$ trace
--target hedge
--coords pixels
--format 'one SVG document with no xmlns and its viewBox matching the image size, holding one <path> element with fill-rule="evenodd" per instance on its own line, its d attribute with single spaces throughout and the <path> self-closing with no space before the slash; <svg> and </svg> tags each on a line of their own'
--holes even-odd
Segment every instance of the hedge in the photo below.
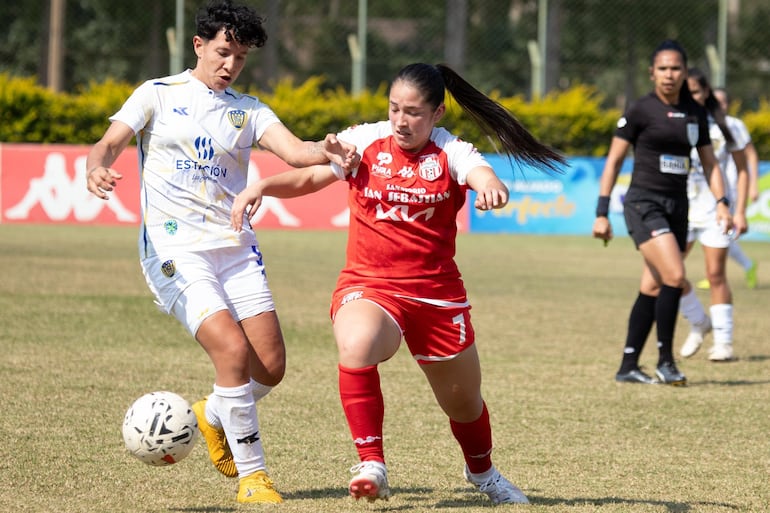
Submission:
<svg viewBox="0 0 770 513">
<path fill-rule="evenodd" d="M 0 142 L 91 144 L 99 139 L 109 125 L 108 117 L 118 110 L 136 85 L 108 81 L 102 83 L 92 83 L 74 94 L 55 93 L 37 84 L 33 77 L 21 78 L 0 73 Z M 537 138 L 567 155 L 602 156 L 606 154 L 620 110 L 602 108 L 604 98 L 599 90 L 585 85 L 577 85 L 565 91 L 551 93 L 539 101 L 529 102 L 521 96 L 503 98 L 493 91 L 490 95 L 516 116 Z M 314 77 L 297 86 L 288 80 L 278 82 L 272 92 L 248 91 L 269 105 L 289 128 L 304 140 L 320 140 L 328 133 L 338 131 L 352 124 L 387 119 L 387 84 L 353 97 L 341 88 L 325 89 L 323 77 Z M 464 139 L 472 141 L 484 152 L 494 152 L 496 148 L 492 142 L 450 97 L 447 102 L 447 112 L 441 124 Z M 761 158 L 770 156 L 770 102 L 764 100 L 757 111 L 736 113 L 745 121 Z"/>
</svg>

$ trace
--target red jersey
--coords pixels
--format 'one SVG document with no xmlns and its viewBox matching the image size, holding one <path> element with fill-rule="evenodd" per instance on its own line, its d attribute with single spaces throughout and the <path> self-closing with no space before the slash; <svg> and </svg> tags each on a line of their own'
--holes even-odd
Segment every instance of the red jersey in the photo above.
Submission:
<svg viewBox="0 0 770 513">
<path fill-rule="evenodd" d="M 354 126 L 339 134 L 340 140 L 356 145 L 362 157 L 359 169 L 346 178 L 349 185 L 348 202 L 350 210 L 350 224 L 347 247 L 347 261 L 338 281 L 338 289 L 363 285 L 391 291 L 413 297 L 431 299 L 465 298 L 465 290 L 455 261 L 456 217 L 465 201 L 467 189 L 466 178 L 472 168 L 489 165 L 473 145 L 460 140 L 443 128 L 433 128 L 429 143 L 418 153 L 406 152 L 397 145 L 393 137 L 390 122 L 383 122 Z"/>
</svg>

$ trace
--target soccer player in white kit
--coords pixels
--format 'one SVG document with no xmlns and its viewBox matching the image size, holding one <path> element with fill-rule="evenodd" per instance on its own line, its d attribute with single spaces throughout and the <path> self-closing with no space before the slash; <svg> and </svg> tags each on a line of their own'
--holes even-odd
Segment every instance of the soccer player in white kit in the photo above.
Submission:
<svg viewBox="0 0 770 513">
<path fill-rule="evenodd" d="M 256 235 L 247 222 L 241 231 L 231 229 L 230 214 L 235 196 L 246 187 L 250 152 L 255 143 L 296 167 L 330 162 L 348 170 L 358 159 L 353 146 L 341 143 L 331 134 L 322 142 L 304 142 L 292 134 L 267 105 L 252 96 L 241 94 L 230 88 L 244 67 L 250 48 L 263 46 L 267 36 L 260 17 L 249 7 L 234 4 L 229 0 L 218 0 L 199 10 L 193 42 L 197 66 L 176 75 L 146 81 L 136 89 L 115 115 L 101 140 L 94 145 L 87 158 L 87 190 L 106 201 L 122 176 L 110 167 L 135 135 L 139 154 L 142 222 L 138 241 L 141 264 L 145 278 L 161 310 L 178 318 L 206 351 L 215 367 L 213 393 L 193 406 L 212 461 L 218 470 L 229 477 L 240 477 L 237 502 L 276 503 L 283 501 L 267 473 L 255 403 L 282 380 L 285 370 L 285 347 Z"/>
<path fill-rule="evenodd" d="M 744 149 L 749 179 L 748 195 L 747 204 L 757 200 L 759 196 L 758 175 L 759 158 L 756 148 L 753 143 L 748 129 L 742 120 L 728 115 L 727 119 L 731 130 L 736 136 L 748 141 Z M 738 239 L 732 237 L 728 251 L 728 258 L 733 260 L 741 266 L 744 272 L 746 287 L 754 290 L 758 284 L 758 263 L 747 255 L 743 250 Z M 729 190 L 728 198 L 737 198 L 737 186 L 738 172 L 733 159 L 729 159 L 725 173 Z M 723 111 L 727 113 L 729 109 L 730 97 L 724 88 L 713 88 L 712 93 L 718 102 Z M 708 280 L 706 279 L 703 287 L 699 283 L 698 288 L 709 288 Z"/>
<path fill-rule="evenodd" d="M 736 128 L 735 119 L 726 115 L 713 95 L 704 72 L 694 67 L 688 70 L 688 85 L 694 99 L 706 107 L 709 112 L 709 130 L 715 155 L 722 170 L 726 169 L 730 158 L 735 162 L 737 173 L 735 196 L 729 196 L 729 192 L 723 197 L 716 199 L 708 187 L 698 155 L 694 151 L 691 157 L 692 167 L 688 177 L 688 191 L 689 203 L 687 252 L 690 251 L 696 241 L 700 242 L 704 253 L 711 298 L 710 315 L 706 314 L 690 283 L 686 286 L 682 296 L 680 306 L 682 313 L 690 323 L 690 332 L 679 353 L 685 358 L 695 354 L 702 344 L 706 334 L 713 330 L 714 345 L 709 352 L 709 359 L 713 361 L 728 361 L 733 359 L 733 312 L 732 295 L 726 273 L 727 252 L 732 239 L 746 232 L 748 228 L 745 213 L 748 191 L 748 173 L 744 150 L 749 140 Z M 733 208 L 734 230 L 726 232 L 716 221 L 714 214 L 719 201 Z"/>
<path fill-rule="evenodd" d="M 528 498 L 499 472 L 492 462 L 492 436 L 489 414 L 480 390 L 481 373 L 467 295 L 455 260 L 456 218 L 470 188 L 476 192 L 475 207 L 481 210 L 504 208 L 508 200 L 507 188 L 475 147 L 436 125 L 445 112 L 445 89 L 489 134 L 497 137 L 507 155 L 539 167 L 554 168 L 563 161 L 559 155 L 533 138 L 503 107 L 478 91 L 447 66 L 418 63 L 403 67 L 391 85 L 389 96 L 389 121 L 354 126 L 338 134 L 339 139 L 356 145 L 361 154 L 361 166 L 349 173 L 332 164 L 289 171 L 252 184 L 236 198 L 232 216 L 233 226 L 240 229 L 248 205 L 252 216 L 264 196 L 293 197 L 311 193 L 339 180 L 347 181 L 350 218 L 346 263 L 332 297 L 331 314 L 339 357 L 338 368 L 340 400 L 359 458 L 348 486 L 351 497 L 373 501 L 390 497 L 383 443 L 384 405 L 378 366 L 395 355 L 403 339 L 431 386 L 436 400 L 449 419 L 450 429 L 460 447 L 465 464 L 464 477 L 494 503 L 528 503 Z"/>
</svg>

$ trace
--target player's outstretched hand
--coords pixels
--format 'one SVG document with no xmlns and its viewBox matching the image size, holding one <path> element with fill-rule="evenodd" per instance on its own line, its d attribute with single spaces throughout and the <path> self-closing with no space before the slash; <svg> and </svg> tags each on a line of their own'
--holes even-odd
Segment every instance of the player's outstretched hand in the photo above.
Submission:
<svg viewBox="0 0 770 513">
<path fill-rule="evenodd" d="M 324 140 L 324 150 L 328 159 L 333 163 L 339 166 L 348 174 L 358 167 L 360 163 L 360 156 L 356 151 L 356 146 L 339 140 L 335 134 L 327 134 Z"/>
<path fill-rule="evenodd" d="M 474 204 L 475 208 L 485 211 L 486 210 L 502 208 L 507 204 L 508 199 L 507 190 L 496 187 L 489 187 L 477 191 L 476 198 Z"/>
<path fill-rule="evenodd" d="M 246 188 L 235 197 L 231 211 L 231 225 L 236 232 L 240 232 L 243 228 L 244 214 L 249 221 L 252 219 L 262 202 L 262 193 L 258 186 L 259 181 Z"/>
<path fill-rule="evenodd" d="M 87 172 L 87 188 L 89 192 L 102 199 L 106 200 L 110 199 L 107 193 L 113 191 L 117 184 L 118 180 L 122 179 L 122 175 L 113 169 L 100 166 L 96 166 Z"/>
</svg>

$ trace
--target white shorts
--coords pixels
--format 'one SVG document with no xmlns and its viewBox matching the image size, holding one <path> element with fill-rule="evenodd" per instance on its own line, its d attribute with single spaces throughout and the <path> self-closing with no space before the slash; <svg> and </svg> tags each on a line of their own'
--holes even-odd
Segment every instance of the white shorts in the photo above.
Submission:
<svg viewBox="0 0 770 513">
<path fill-rule="evenodd" d="M 142 259 L 141 264 L 146 281 L 156 299 L 156 303 L 161 310 L 176 317 L 194 337 L 203 320 L 220 310 L 229 310 L 235 320 L 239 321 L 275 309 L 273 298 L 267 282 L 262 256 L 257 246 L 236 246 L 199 251 L 181 252 Z"/>
<path fill-rule="evenodd" d="M 697 241 L 703 246 L 713 248 L 727 248 L 730 244 L 732 236 L 723 232 L 722 228 L 714 217 L 713 222 L 709 223 L 704 227 L 699 226 L 694 228 L 691 224 L 688 229 L 687 242 L 690 243 Z"/>
</svg>

